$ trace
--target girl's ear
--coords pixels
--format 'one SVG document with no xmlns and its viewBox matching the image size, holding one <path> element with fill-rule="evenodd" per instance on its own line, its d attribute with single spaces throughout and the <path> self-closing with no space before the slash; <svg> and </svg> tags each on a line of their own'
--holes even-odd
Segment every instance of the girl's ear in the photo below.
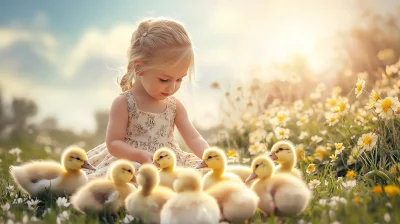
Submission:
<svg viewBox="0 0 400 224">
<path fill-rule="evenodd" d="M 141 60 L 135 60 L 133 63 L 135 71 L 135 74 L 138 76 L 142 76 L 143 74 L 143 72 L 141 71 L 143 67 L 143 61 Z"/>
</svg>

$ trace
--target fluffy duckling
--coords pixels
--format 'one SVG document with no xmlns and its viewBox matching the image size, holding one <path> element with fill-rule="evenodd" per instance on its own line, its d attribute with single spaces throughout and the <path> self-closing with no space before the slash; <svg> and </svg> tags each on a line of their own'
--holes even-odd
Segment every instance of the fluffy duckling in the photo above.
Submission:
<svg viewBox="0 0 400 224">
<path fill-rule="evenodd" d="M 212 196 L 216 199 L 221 210 L 221 213 L 224 219 L 234 223 L 245 223 L 245 220 L 250 219 L 255 213 L 257 209 L 259 201 L 259 198 L 255 192 L 251 190 L 245 185 L 236 181 L 224 181 L 216 184 L 209 188 L 206 193 Z"/>
<path fill-rule="evenodd" d="M 296 150 L 294 144 L 289 141 L 283 140 L 277 142 L 272 146 L 270 154 L 270 158 L 275 162 L 279 163 L 280 165 L 276 168 L 276 172 L 279 173 L 283 172 L 290 173 L 293 175 L 302 179 L 302 172 L 296 168 L 295 167 L 297 160 Z"/>
<path fill-rule="evenodd" d="M 198 169 L 208 167 L 213 171 L 207 173 L 203 176 L 204 190 L 219 182 L 229 180 L 237 181 L 243 183 L 240 177 L 235 174 L 226 172 L 225 171 L 227 164 L 227 159 L 224 152 L 222 150 L 215 148 L 210 148 L 205 150 L 202 157 L 203 161 L 196 167 Z"/>
<path fill-rule="evenodd" d="M 174 152 L 170 149 L 166 147 L 165 147 L 158 149 L 155 153 L 153 157 L 153 164 L 159 168 L 161 169 L 159 173 L 160 179 L 160 186 L 168 187 L 172 189 L 173 189 L 173 183 L 177 177 L 179 170 L 176 166 L 176 157 Z"/>
<path fill-rule="evenodd" d="M 20 189 L 34 197 L 46 192 L 46 189 L 57 195 L 66 193 L 67 194 L 71 194 L 79 187 L 87 183 L 88 179 L 85 173 L 80 169 L 84 168 L 94 170 L 96 169 L 88 163 L 88 159 L 85 151 L 79 147 L 71 146 L 64 151 L 61 158 L 62 164 L 51 161 L 36 161 L 30 162 L 21 166 L 10 166 L 10 174 Z"/>
<path fill-rule="evenodd" d="M 249 176 L 247 181 L 258 178 L 258 181 L 254 182 L 250 189 L 254 190 L 260 199 L 259 208 L 268 215 L 272 213 L 278 216 L 293 216 L 303 211 L 307 206 L 312 195 L 306 184 L 301 179 L 294 177 L 290 174 L 284 173 L 273 175 L 274 171 L 274 165 L 271 159 L 265 156 L 258 156 L 253 160 L 252 165 L 253 173 Z"/>
<path fill-rule="evenodd" d="M 160 223 L 160 214 L 161 210 L 168 199 L 172 197 L 175 193 L 170 189 L 162 186 L 158 186 L 159 182 L 159 173 L 157 169 L 154 165 L 150 164 L 145 164 L 140 167 L 138 172 L 137 181 L 140 186 L 138 190 L 132 193 L 126 198 L 125 202 L 125 206 L 129 214 L 135 217 L 140 219 L 146 223 Z"/>
<path fill-rule="evenodd" d="M 103 212 L 116 214 L 119 208 L 124 205 L 125 198 L 132 192 L 136 190 L 135 186 L 127 182 L 135 182 L 135 170 L 131 162 L 124 160 L 117 160 L 110 166 L 107 178 L 95 179 L 82 187 L 71 197 L 71 203 L 74 207 L 74 208 L 83 213 L 98 213 Z"/>
<path fill-rule="evenodd" d="M 233 173 L 240 177 L 244 183 L 247 178 L 252 172 L 251 167 L 243 165 L 228 165 L 226 169 L 226 172 Z M 247 183 L 246 184 L 249 188 L 253 182 L 254 181 L 250 181 Z"/>
<path fill-rule="evenodd" d="M 215 224 L 219 223 L 220 217 L 220 210 L 215 199 L 202 191 L 202 182 L 200 173 L 192 169 L 186 168 L 179 173 L 174 183 L 174 190 L 178 193 L 166 202 L 161 212 L 161 224 L 173 224 L 186 223 L 201 224 L 206 223 Z"/>
</svg>

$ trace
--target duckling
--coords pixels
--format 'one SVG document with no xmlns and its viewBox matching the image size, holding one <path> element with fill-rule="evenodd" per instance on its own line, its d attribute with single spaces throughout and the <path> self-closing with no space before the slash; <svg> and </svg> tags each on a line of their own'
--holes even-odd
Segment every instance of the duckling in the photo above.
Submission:
<svg viewBox="0 0 400 224">
<path fill-rule="evenodd" d="M 88 179 L 85 173 L 80 169 L 84 168 L 94 170 L 96 169 L 88 163 L 88 159 L 85 151 L 79 147 L 71 146 L 64 151 L 61 158 L 62 164 L 51 161 L 36 161 L 30 162 L 21 166 L 10 166 L 10 174 L 20 189 L 34 197 L 46 192 L 46 188 L 52 193 L 58 195 L 66 193 L 67 194 L 71 194 L 79 187 L 87 183 Z"/>
<path fill-rule="evenodd" d="M 212 196 L 216 199 L 221 210 L 221 213 L 224 219 L 234 223 L 243 223 L 254 215 L 257 209 L 259 201 L 259 198 L 255 192 L 250 189 L 245 185 L 236 181 L 224 181 L 216 184 L 206 190 L 206 193 Z"/>
<path fill-rule="evenodd" d="M 278 216 L 293 216 L 303 211 L 308 204 L 312 196 L 311 192 L 305 183 L 301 179 L 297 178 L 290 174 L 286 173 L 281 173 L 274 175 L 274 165 L 271 159 L 265 156 L 258 156 L 253 160 L 252 165 L 253 172 L 246 181 L 258 178 L 258 181 L 254 182 L 251 188 L 260 197 L 259 208 L 268 215 L 272 213 Z"/>
<path fill-rule="evenodd" d="M 168 187 L 172 189 L 173 189 L 173 183 L 177 177 L 179 170 L 176 166 L 176 157 L 174 152 L 170 149 L 166 147 L 165 147 L 158 149 L 155 153 L 153 157 L 153 164 L 159 168 L 161 168 L 161 169 L 159 173 L 160 179 L 160 186 Z"/>
<path fill-rule="evenodd" d="M 270 154 L 270 158 L 275 162 L 279 163 L 280 165 L 276 168 L 276 172 L 279 173 L 283 172 L 290 173 L 293 175 L 302 179 L 302 172 L 296 168 L 295 167 L 297 160 L 296 150 L 294 144 L 291 142 L 286 140 L 282 140 L 277 142 L 272 146 Z"/>
<path fill-rule="evenodd" d="M 204 190 L 208 189 L 208 188 L 217 183 L 222 181 L 231 180 L 237 181 L 243 183 L 240 177 L 235 174 L 231 173 L 225 172 L 225 169 L 227 165 L 227 159 L 224 152 L 220 149 L 214 148 L 210 148 L 205 150 L 202 157 L 203 161 L 196 167 L 196 169 L 208 167 L 213 171 L 207 173 L 203 176 Z"/>
<path fill-rule="evenodd" d="M 167 200 L 175 194 L 174 191 L 166 187 L 158 186 L 159 182 L 159 173 L 157 169 L 154 165 L 150 164 L 145 164 L 140 167 L 138 172 L 137 181 L 140 186 L 138 190 L 132 193 L 126 198 L 125 203 L 125 207 L 130 215 L 140 219 L 146 223 L 160 223 L 160 212 Z"/>
<path fill-rule="evenodd" d="M 116 214 L 118 210 L 124 203 L 125 198 L 132 192 L 136 190 L 135 186 L 127 182 L 135 182 L 135 169 L 131 162 L 126 160 L 117 160 L 109 167 L 107 178 L 95 179 L 91 181 L 87 184 L 80 188 L 78 190 L 71 198 L 71 203 L 74 207 L 74 208 L 83 213 L 97 213 L 104 212 L 114 214 Z"/>
<path fill-rule="evenodd" d="M 240 177 L 244 183 L 247 178 L 252 172 L 251 167 L 243 165 L 228 165 L 226 169 L 226 172 L 233 173 Z M 247 183 L 246 184 L 249 188 L 253 182 L 254 181 L 250 181 Z"/>
<path fill-rule="evenodd" d="M 204 224 L 202 223 L 218 224 L 220 219 L 220 210 L 215 199 L 202 191 L 202 182 L 200 173 L 195 170 L 189 168 L 185 168 L 179 173 L 174 183 L 174 189 L 177 194 L 167 201 L 161 212 L 161 224 L 177 224 L 181 223 Z"/>
</svg>

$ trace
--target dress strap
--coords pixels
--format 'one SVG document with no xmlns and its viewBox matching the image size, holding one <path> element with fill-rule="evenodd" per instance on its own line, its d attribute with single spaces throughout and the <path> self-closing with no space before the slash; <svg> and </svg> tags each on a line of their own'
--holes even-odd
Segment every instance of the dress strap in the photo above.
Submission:
<svg viewBox="0 0 400 224">
<path fill-rule="evenodd" d="M 131 92 L 128 90 L 124 92 L 119 95 L 125 95 L 127 97 L 128 105 L 128 112 L 133 112 L 137 109 L 134 108 L 136 108 L 135 103 L 136 103 L 133 97 Z"/>
</svg>

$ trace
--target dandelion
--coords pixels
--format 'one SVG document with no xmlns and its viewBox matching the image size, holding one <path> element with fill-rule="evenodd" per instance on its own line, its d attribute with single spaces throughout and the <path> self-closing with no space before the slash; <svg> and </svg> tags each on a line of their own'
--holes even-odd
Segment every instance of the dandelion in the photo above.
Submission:
<svg viewBox="0 0 400 224">
<path fill-rule="evenodd" d="M 376 194 L 380 194 L 384 191 L 383 190 L 382 186 L 378 185 L 379 186 L 375 186 L 371 189 L 371 193 L 372 192 Z"/>
<path fill-rule="evenodd" d="M 356 98 L 358 98 L 362 93 L 365 87 L 365 80 L 364 80 L 360 78 L 358 78 L 358 80 L 356 84 L 355 90 Z"/>
<path fill-rule="evenodd" d="M 352 178 L 356 177 L 356 172 L 352 170 L 348 170 L 346 174 L 347 179 L 348 178 Z"/>
<path fill-rule="evenodd" d="M 377 141 L 378 137 L 378 135 L 372 132 L 371 133 L 363 134 L 358 140 L 357 145 L 362 149 L 360 150 L 371 151 L 372 149 L 375 145 Z"/>
<path fill-rule="evenodd" d="M 309 164 L 306 170 L 307 173 L 309 174 L 313 172 L 314 172 L 316 167 L 315 168 L 315 164 L 311 163 L 312 164 Z"/>
<path fill-rule="evenodd" d="M 275 130 L 275 134 L 277 138 L 277 139 L 281 140 L 290 138 L 289 137 L 290 131 L 291 130 L 283 128 L 279 127 L 278 126 Z"/>
<path fill-rule="evenodd" d="M 384 187 L 384 191 L 387 195 L 391 197 L 391 196 L 395 196 L 399 194 L 400 194 L 400 188 L 396 187 L 398 186 L 393 185 L 389 185 Z"/>
<path fill-rule="evenodd" d="M 67 207 L 71 204 L 67 202 L 69 201 L 64 197 L 58 197 L 57 201 L 56 202 L 58 207 Z"/>
<path fill-rule="evenodd" d="M 400 103 L 397 98 L 389 97 L 384 98 L 386 99 L 378 100 L 375 104 L 375 111 L 381 118 L 388 119 L 392 118 L 394 115 L 394 114 L 400 106 Z"/>
</svg>

